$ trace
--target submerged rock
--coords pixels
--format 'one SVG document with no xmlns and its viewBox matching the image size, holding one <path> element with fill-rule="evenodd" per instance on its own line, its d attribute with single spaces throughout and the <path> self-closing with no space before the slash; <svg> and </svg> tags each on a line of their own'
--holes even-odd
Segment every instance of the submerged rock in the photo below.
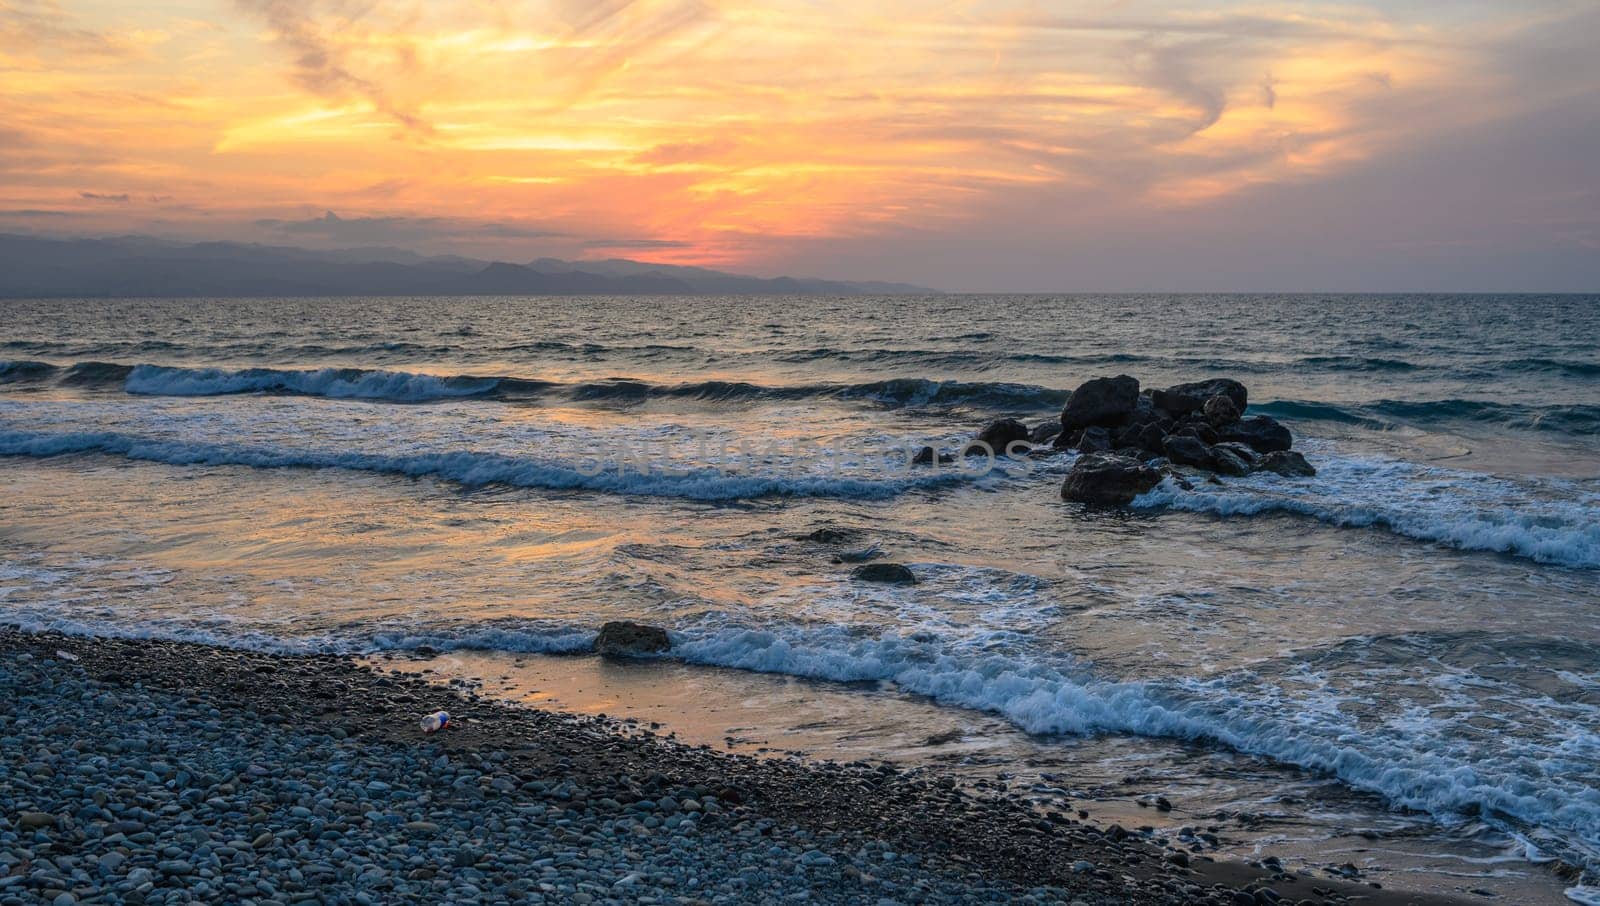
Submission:
<svg viewBox="0 0 1600 906">
<path fill-rule="evenodd" d="M 1139 495 L 1153 489 L 1161 480 L 1163 475 L 1155 468 L 1138 460 L 1122 456 L 1106 454 L 1084 454 L 1076 461 L 1064 481 L 1061 491 L 1062 498 L 1066 500 L 1099 505 L 1126 505 Z"/>
<path fill-rule="evenodd" d="M 917 579 L 910 569 L 902 564 L 886 562 L 884 563 L 872 563 L 857 567 L 852 572 L 852 577 L 859 581 L 893 584 L 916 584 Z"/>
<path fill-rule="evenodd" d="M 861 536 L 861 531 L 853 528 L 822 527 L 799 537 L 799 540 L 808 541 L 821 544 L 837 544 L 850 542 Z"/>
<path fill-rule="evenodd" d="M 1293 451 L 1274 451 L 1260 458 L 1256 465 L 1257 471 L 1267 471 L 1286 477 L 1311 477 L 1316 475 L 1316 470 L 1300 453 Z"/>
<path fill-rule="evenodd" d="M 1257 415 L 1243 418 L 1220 431 L 1221 439 L 1243 443 L 1260 453 L 1287 451 L 1292 447 L 1292 435 L 1288 428 L 1270 417 Z"/>
<path fill-rule="evenodd" d="M 954 462 L 956 458 L 953 454 L 937 452 L 933 446 L 923 446 L 912 459 L 912 465 L 928 465 L 936 462 L 946 464 Z"/>
<path fill-rule="evenodd" d="M 625 621 L 612 621 L 602 626 L 594 644 L 595 650 L 604 657 L 631 657 L 662 652 L 670 649 L 671 641 L 666 631 L 658 627 Z"/>
<path fill-rule="evenodd" d="M 1060 421 L 1065 431 L 1097 425 L 1116 425 L 1124 423 L 1136 410 L 1139 400 L 1139 381 L 1127 374 L 1114 377 L 1090 379 L 1075 390 L 1062 410 Z"/>
</svg>

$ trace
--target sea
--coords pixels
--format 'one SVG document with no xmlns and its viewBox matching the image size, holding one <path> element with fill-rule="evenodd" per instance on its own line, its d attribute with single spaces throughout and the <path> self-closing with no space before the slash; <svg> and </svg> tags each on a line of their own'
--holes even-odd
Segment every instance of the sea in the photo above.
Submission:
<svg viewBox="0 0 1600 906">
<path fill-rule="evenodd" d="M 0 300 L 0 625 L 362 657 L 538 704 L 654 720 L 687 741 L 772 757 L 887 758 L 955 771 L 1128 826 L 1215 834 L 1227 858 L 1284 852 L 1287 863 L 1404 888 L 1499 896 L 1502 902 L 1600 902 L 1600 296 L 934 295 L 878 297 L 641 297 Z M 1167 482 L 1122 509 L 1091 509 L 1059 498 L 1071 455 L 910 465 L 921 445 L 955 449 L 996 417 L 1049 423 L 1082 380 L 1119 373 L 1150 387 L 1227 376 L 1249 387 L 1249 411 L 1285 422 L 1318 475 Z M 626 619 L 668 628 L 674 647 L 658 661 L 612 665 L 587 654 L 599 625 Z M 919 582 L 895 587 L 854 580 L 855 562 L 905 563 Z"/>
</svg>

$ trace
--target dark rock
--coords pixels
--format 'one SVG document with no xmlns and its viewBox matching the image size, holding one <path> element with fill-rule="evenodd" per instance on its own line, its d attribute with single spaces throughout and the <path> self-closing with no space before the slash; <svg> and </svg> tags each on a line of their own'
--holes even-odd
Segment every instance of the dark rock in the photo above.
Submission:
<svg viewBox="0 0 1600 906">
<path fill-rule="evenodd" d="M 1257 415 L 1244 418 L 1220 431 L 1221 439 L 1243 443 L 1260 453 L 1286 451 L 1292 448 L 1292 435 L 1288 428 L 1270 417 Z"/>
<path fill-rule="evenodd" d="M 1039 445 L 1049 443 L 1062 434 L 1063 430 L 1060 421 L 1056 420 L 1042 423 L 1034 428 L 1029 432 L 1028 439 L 1032 444 Z"/>
<path fill-rule="evenodd" d="M 18 815 L 16 821 L 17 826 L 23 830 L 36 830 L 44 828 L 55 828 L 57 821 L 56 817 L 50 813 L 31 811 L 25 811 Z"/>
<path fill-rule="evenodd" d="M 1109 429 L 1102 427 L 1094 427 L 1086 429 L 1080 433 L 1075 446 L 1082 453 L 1095 453 L 1110 452 L 1113 448 L 1113 442 Z"/>
<path fill-rule="evenodd" d="M 860 581 L 894 584 L 916 584 L 917 580 L 911 570 L 902 564 L 885 562 L 868 564 L 858 567 L 851 572 L 852 577 Z"/>
<path fill-rule="evenodd" d="M 1208 424 L 1219 429 L 1238 421 L 1242 413 L 1229 396 L 1219 393 L 1206 400 L 1202 412 Z"/>
<path fill-rule="evenodd" d="M 1179 416 L 1201 410 L 1208 399 L 1219 394 L 1228 397 L 1240 413 L 1248 408 L 1248 391 L 1240 382 L 1230 379 L 1219 378 L 1176 385 L 1151 395 L 1157 406 Z"/>
<path fill-rule="evenodd" d="M 1251 474 L 1253 457 L 1248 459 L 1235 450 L 1224 444 L 1214 445 L 1210 450 L 1212 457 L 1212 470 L 1218 473 L 1235 477 L 1241 477 Z"/>
<path fill-rule="evenodd" d="M 1026 442 L 1029 438 L 1029 429 L 1021 422 L 1015 419 L 1008 418 L 995 421 L 985 427 L 976 438 L 978 442 L 987 444 L 996 455 L 1008 455 L 1008 448 L 1011 443 L 1019 441 Z"/>
<path fill-rule="evenodd" d="M 624 621 L 612 621 L 602 626 L 594 645 L 596 652 L 607 657 L 630 657 L 666 651 L 672 646 L 667 631 L 658 627 Z"/>
<path fill-rule="evenodd" d="M 1209 469 L 1213 467 L 1214 458 L 1211 447 L 1199 439 L 1187 434 L 1175 434 L 1165 439 L 1164 452 L 1173 463 Z"/>
<path fill-rule="evenodd" d="M 1138 460 L 1120 456 L 1094 453 L 1083 455 L 1074 463 L 1063 484 L 1061 494 L 1065 500 L 1101 505 L 1124 505 L 1158 485 L 1162 477 L 1158 470 Z"/>
<path fill-rule="evenodd" d="M 1300 453 L 1293 451 L 1275 451 L 1266 454 L 1257 461 L 1256 470 L 1272 472 L 1285 477 L 1311 477 L 1316 475 L 1316 470 Z"/>
<path fill-rule="evenodd" d="M 1248 463 L 1253 468 L 1257 465 L 1258 458 L 1256 452 L 1247 445 L 1232 441 L 1223 441 L 1212 445 L 1216 448 L 1224 449 L 1232 452 Z"/>
<path fill-rule="evenodd" d="M 1064 430 L 1069 430 L 1096 425 L 1115 425 L 1124 423 L 1137 407 L 1139 399 L 1139 381 L 1131 376 L 1120 375 L 1115 377 L 1092 379 L 1077 387 L 1063 409 L 1060 418 Z"/>
<path fill-rule="evenodd" d="M 1202 421 L 1181 422 L 1172 433 L 1179 436 L 1193 437 L 1208 445 L 1215 444 L 1222 439 L 1218 432 Z"/>
<path fill-rule="evenodd" d="M 1131 448 L 1153 452 L 1162 452 L 1165 434 L 1158 425 L 1151 423 L 1135 423 L 1121 430 L 1115 436 L 1114 441 L 1116 448 Z"/>
<path fill-rule="evenodd" d="M 850 542 L 861 536 L 859 529 L 845 528 L 823 527 L 804 535 L 798 539 L 821 544 L 836 544 Z"/>
<path fill-rule="evenodd" d="M 923 446 L 912 460 L 912 464 L 925 465 L 934 463 L 936 458 L 939 463 L 953 463 L 956 458 L 953 454 L 937 452 L 932 446 Z"/>
</svg>

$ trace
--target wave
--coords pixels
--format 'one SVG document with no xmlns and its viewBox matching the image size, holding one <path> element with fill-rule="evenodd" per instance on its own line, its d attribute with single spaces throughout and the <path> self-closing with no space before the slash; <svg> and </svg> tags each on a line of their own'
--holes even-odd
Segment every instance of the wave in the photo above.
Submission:
<svg viewBox="0 0 1600 906">
<path fill-rule="evenodd" d="M 115 432 L 50 433 L 27 431 L 0 431 L 0 456 L 49 457 L 82 453 L 119 455 L 129 459 L 177 465 L 239 466 L 262 469 L 339 469 L 445 480 L 471 487 L 493 484 L 550 490 L 580 490 L 618 494 L 723 501 L 781 497 L 819 497 L 849 499 L 888 499 L 910 491 L 981 480 L 980 473 L 954 470 L 884 478 L 853 477 L 828 474 L 743 474 L 704 468 L 669 472 L 659 467 L 646 471 L 634 464 L 609 464 L 599 460 L 577 464 L 475 451 L 393 454 L 171 441 Z"/>
<path fill-rule="evenodd" d="M 62 384 L 77 386 L 99 386 L 119 384 L 125 381 L 134 369 L 134 366 L 98 361 L 89 361 L 74 364 L 67 368 L 61 379 Z"/>
<path fill-rule="evenodd" d="M 796 631 L 730 628 L 706 634 L 679 633 L 673 654 L 694 663 L 844 682 L 884 681 L 943 703 L 996 713 L 1032 734 L 1123 734 L 1204 742 L 1338 778 L 1350 787 L 1380 795 L 1395 806 L 1423 811 L 1448 821 L 1469 817 L 1554 830 L 1587 862 L 1600 855 L 1600 791 L 1592 783 L 1586 755 L 1600 745 L 1600 737 L 1578 725 L 1580 739 L 1521 740 L 1516 754 L 1472 753 L 1453 739 L 1448 719 L 1433 723 L 1409 719 L 1375 727 L 1362 725 L 1361 709 L 1340 709 L 1338 692 L 1312 686 L 1281 687 L 1249 671 L 1216 678 L 1130 682 L 1101 678 L 1085 665 L 1066 657 L 1048 658 L 1015 651 L 991 637 L 953 643 L 929 632 L 871 634 L 837 627 Z"/>
<path fill-rule="evenodd" d="M 1340 527 L 1379 527 L 1407 537 L 1469 551 L 1499 552 L 1547 564 L 1600 570 L 1600 494 L 1551 479 L 1535 486 L 1485 474 L 1444 469 L 1384 458 L 1324 455 L 1316 457 L 1317 478 L 1303 482 L 1257 477 L 1230 480 L 1227 485 L 1198 484 L 1192 492 L 1181 489 L 1169 480 L 1136 500 L 1135 505 L 1213 514 L 1226 517 L 1276 513 L 1298 514 Z"/>
<path fill-rule="evenodd" d="M 1482 369 L 1489 374 L 1495 374 L 1506 371 L 1545 373 L 1554 373 L 1580 377 L 1600 376 L 1600 362 L 1533 357 L 1485 364 Z"/>
<path fill-rule="evenodd" d="M 1417 370 L 1419 366 L 1411 362 L 1400 359 L 1346 355 L 1321 355 L 1301 358 L 1296 364 L 1303 366 L 1307 366 L 1339 371 L 1378 372 L 1403 372 Z"/>
<path fill-rule="evenodd" d="M 483 395 L 495 389 L 500 379 L 462 376 L 441 377 L 427 374 L 353 369 L 284 370 L 265 368 L 254 368 L 235 371 L 140 365 L 131 369 L 123 381 L 125 391 L 136 394 L 191 396 L 222 395 L 257 392 L 285 393 L 334 398 L 367 399 L 415 402 Z"/>
<path fill-rule="evenodd" d="M 1436 424 L 1470 422 L 1579 436 L 1600 433 L 1600 405 L 1586 404 L 1556 405 L 1529 405 L 1476 400 L 1447 399 L 1431 401 L 1381 400 L 1369 403 L 1337 404 L 1298 400 L 1280 400 L 1252 405 L 1252 412 L 1290 419 L 1315 420 L 1358 425 L 1380 429 L 1388 428 L 1400 423 Z"/>
<path fill-rule="evenodd" d="M 883 682 L 943 704 L 996 714 L 1030 734 L 1087 736 L 1116 734 L 1204 743 L 1336 778 L 1351 788 L 1378 795 L 1394 806 L 1425 812 L 1446 823 L 1478 818 L 1515 833 L 1532 827 L 1558 843 L 1563 856 L 1592 864 L 1600 853 L 1600 790 L 1593 785 L 1591 755 L 1600 741 L 1594 730 L 1560 724 L 1545 735 L 1520 738 L 1515 748 L 1465 746 L 1454 735 L 1453 716 L 1415 716 L 1373 723 L 1364 719 L 1367 708 L 1348 708 L 1336 684 L 1298 681 L 1282 683 L 1248 669 L 1216 677 L 1127 681 L 1105 677 L 1074 657 L 1033 652 L 1019 633 L 992 632 L 952 636 L 929 630 L 879 630 L 837 625 L 785 624 L 755 627 L 709 615 L 673 630 L 670 657 L 686 663 L 842 683 Z M 59 631 L 82 635 L 165 639 L 290 654 L 473 651 L 574 655 L 591 650 L 595 630 L 548 621 L 511 619 L 481 623 L 390 625 L 299 638 L 237 628 L 153 621 L 129 624 L 83 622 L 14 610 L 0 613 L 0 619 L 30 631 Z"/>
<path fill-rule="evenodd" d="M 9 383 L 37 382 L 49 379 L 57 373 L 58 369 L 50 363 L 38 361 L 24 360 L 20 361 L 0 361 L 0 384 Z"/>
<path fill-rule="evenodd" d="M 296 369 L 255 368 L 229 369 L 85 362 L 66 368 L 61 382 L 78 386 L 115 387 L 139 395 L 208 396 L 260 393 L 411 403 L 470 398 L 505 401 L 527 401 L 550 397 L 579 402 L 637 403 L 671 399 L 723 402 L 794 401 L 824 399 L 873 402 L 893 408 L 964 407 L 1026 411 L 1059 408 L 1071 392 L 1022 383 L 945 381 L 911 378 L 839 384 L 762 385 L 748 382 L 712 380 L 667 384 L 624 378 L 568 383 L 507 376 L 459 374 L 451 375 L 350 368 Z M 53 370 L 39 373 L 38 381 L 56 372 L 56 366 L 40 362 L 25 364 Z"/>
</svg>

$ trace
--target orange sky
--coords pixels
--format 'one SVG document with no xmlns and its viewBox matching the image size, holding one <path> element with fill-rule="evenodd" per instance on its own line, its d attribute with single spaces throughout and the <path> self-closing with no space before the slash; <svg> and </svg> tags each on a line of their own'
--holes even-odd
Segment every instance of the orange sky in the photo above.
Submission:
<svg viewBox="0 0 1600 906">
<path fill-rule="evenodd" d="M 137 231 L 177 237 L 224 237 L 318 246 L 392 245 L 511 258 L 619 256 L 767 272 L 807 260 L 799 250 L 827 243 L 982 236 L 1026 222 L 1036 231 L 1062 229 L 1085 218 L 1188 217 L 1271 187 L 1313 184 L 1409 153 L 1432 138 L 1565 104 L 1593 107 L 1594 82 L 1539 73 L 1540 45 L 1582 28 L 1595 38 L 1594 3 L 1405 2 L 1380 5 L 1251 3 L 753 2 L 642 0 L 391 2 L 384 0 L 156 0 L 149 3 L 0 0 L 0 230 L 86 234 Z M 894 259 L 880 276 L 915 278 L 913 263 Z"/>
</svg>

